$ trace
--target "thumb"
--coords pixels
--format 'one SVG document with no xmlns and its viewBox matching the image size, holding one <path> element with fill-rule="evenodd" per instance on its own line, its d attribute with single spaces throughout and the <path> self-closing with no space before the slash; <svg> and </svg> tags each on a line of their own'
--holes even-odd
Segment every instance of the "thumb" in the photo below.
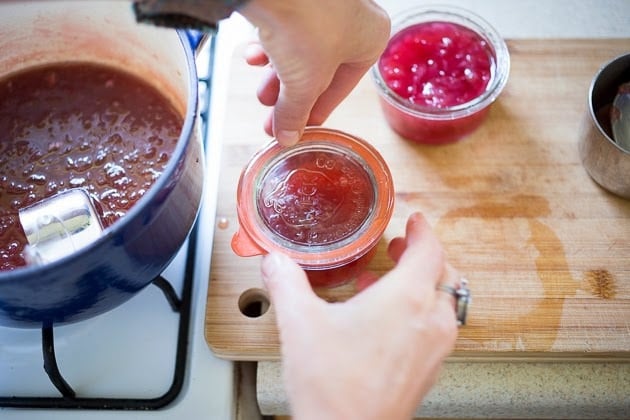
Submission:
<svg viewBox="0 0 630 420">
<path fill-rule="evenodd" d="M 287 146 L 291 146 L 297 143 L 301 137 L 308 120 L 312 104 L 306 105 L 303 103 L 293 103 L 283 97 L 281 93 L 274 107 L 273 116 L 273 124 L 272 122 L 274 136 L 280 145 Z"/>
<path fill-rule="evenodd" d="M 313 76 L 305 75 L 296 81 L 292 81 L 288 76 L 283 79 L 283 75 L 279 73 L 280 86 L 278 96 L 273 111 L 273 132 L 275 137 L 280 144 L 284 146 L 290 146 L 298 142 L 302 135 L 305 126 L 309 125 L 312 111 L 315 103 L 322 92 L 323 88 L 320 89 L 312 83 Z M 308 80 L 312 82 L 305 84 L 302 80 Z"/>
<path fill-rule="evenodd" d="M 262 277 L 264 283 L 270 295 L 271 301 L 275 309 L 278 326 L 282 330 L 286 324 L 299 321 L 303 315 L 304 311 L 307 306 L 316 296 L 312 289 L 305 273 L 300 266 L 284 254 L 272 252 L 263 258 L 261 269 Z"/>
</svg>

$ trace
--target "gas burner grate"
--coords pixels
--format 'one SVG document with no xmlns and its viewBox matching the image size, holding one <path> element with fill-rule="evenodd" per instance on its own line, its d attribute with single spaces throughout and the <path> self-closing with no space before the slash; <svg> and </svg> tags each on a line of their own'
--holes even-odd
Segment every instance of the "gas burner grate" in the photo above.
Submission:
<svg viewBox="0 0 630 420">
<path fill-rule="evenodd" d="M 58 367 L 55 355 L 54 344 L 54 330 L 52 325 L 43 325 L 42 330 L 42 348 L 44 368 L 50 380 L 60 393 L 61 397 L 22 397 L 16 396 L 0 397 L 0 407 L 13 408 L 43 408 L 117 410 L 153 410 L 161 408 L 167 405 L 177 397 L 183 386 L 187 360 L 188 340 L 192 297 L 196 236 L 197 229 L 195 225 L 191 233 L 188 245 L 182 295 L 179 298 L 170 283 L 160 276 L 155 279 L 152 284 L 156 285 L 162 292 L 174 311 L 179 313 L 179 322 L 174 374 L 170 388 L 163 395 L 153 398 L 86 398 L 78 397 L 76 393 L 63 377 Z"/>
</svg>

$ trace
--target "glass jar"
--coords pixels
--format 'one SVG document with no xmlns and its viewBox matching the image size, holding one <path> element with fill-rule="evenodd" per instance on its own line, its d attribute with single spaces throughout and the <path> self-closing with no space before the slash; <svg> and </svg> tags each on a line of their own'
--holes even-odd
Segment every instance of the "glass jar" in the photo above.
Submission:
<svg viewBox="0 0 630 420">
<path fill-rule="evenodd" d="M 237 191 L 237 209 L 239 228 L 232 240 L 232 248 L 238 256 L 253 256 L 279 251 L 289 256 L 305 270 L 313 287 L 334 287 L 352 280 L 364 270 L 376 251 L 376 246 L 389 222 L 393 211 L 394 195 L 392 176 L 384 160 L 375 148 L 365 141 L 340 131 L 310 126 L 296 145 L 284 148 L 274 140 L 253 156 L 241 174 Z"/>
<path fill-rule="evenodd" d="M 454 142 L 470 134 L 480 126 L 487 116 L 490 106 L 506 85 L 510 66 L 509 52 L 504 41 L 496 30 L 482 18 L 464 9 L 447 6 L 429 6 L 410 9 L 392 18 L 392 35 L 385 50 L 373 67 L 371 73 L 379 94 L 380 103 L 386 120 L 393 130 L 406 139 L 426 144 L 441 144 Z"/>
</svg>

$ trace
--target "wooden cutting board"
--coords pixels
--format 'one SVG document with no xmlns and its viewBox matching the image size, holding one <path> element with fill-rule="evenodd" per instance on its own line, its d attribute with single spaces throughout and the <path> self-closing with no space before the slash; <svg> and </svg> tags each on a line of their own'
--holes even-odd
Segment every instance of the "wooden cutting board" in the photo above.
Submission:
<svg viewBox="0 0 630 420">
<path fill-rule="evenodd" d="M 630 49 L 630 40 L 509 40 L 512 67 L 507 87 L 493 107 L 486 123 L 475 133 L 459 143 L 446 146 L 423 146 L 408 142 L 392 132 L 382 117 L 372 80 L 367 76 L 326 122 L 326 126 L 359 136 L 377 146 L 392 170 L 396 192 L 395 212 L 370 268 L 382 274 L 392 268 L 385 251 L 388 240 L 403 233 L 406 220 L 413 211 L 423 211 L 444 244 L 451 262 L 469 279 L 473 298 L 468 324 L 460 330 L 453 358 L 549 359 L 609 358 L 630 360 L 630 201 L 617 198 L 598 187 L 589 177 L 580 162 L 577 146 L 591 79 L 602 63 Z M 268 141 L 261 128 L 269 110 L 258 104 L 255 94 L 263 70 L 248 67 L 237 50 L 231 72 L 222 150 L 217 215 L 206 314 L 205 336 L 212 351 L 220 357 L 235 360 L 274 360 L 280 357 L 273 307 L 269 306 L 259 273 L 260 257 L 242 258 L 233 254 L 229 242 L 237 228 L 235 193 L 240 171 L 256 150 Z M 317 292 L 328 301 L 343 301 L 354 294 L 354 284 Z"/>
</svg>

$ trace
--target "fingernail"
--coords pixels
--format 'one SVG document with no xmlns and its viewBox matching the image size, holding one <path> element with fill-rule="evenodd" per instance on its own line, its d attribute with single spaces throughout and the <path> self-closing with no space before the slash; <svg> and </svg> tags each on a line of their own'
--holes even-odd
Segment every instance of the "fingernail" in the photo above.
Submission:
<svg viewBox="0 0 630 420">
<path fill-rule="evenodd" d="M 281 145 L 286 146 L 290 146 L 295 144 L 299 141 L 300 137 L 300 133 L 298 131 L 284 130 L 279 130 L 276 135 L 276 139 Z"/>
</svg>

